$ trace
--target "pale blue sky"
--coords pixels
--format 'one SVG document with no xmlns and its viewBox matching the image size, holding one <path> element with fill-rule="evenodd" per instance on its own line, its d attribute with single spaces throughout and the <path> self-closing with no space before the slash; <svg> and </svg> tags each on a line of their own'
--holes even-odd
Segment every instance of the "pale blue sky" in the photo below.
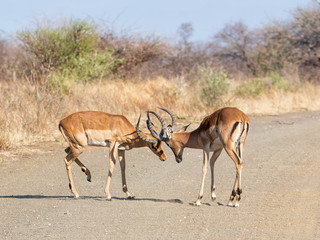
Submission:
<svg viewBox="0 0 320 240">
<path fill-rule="evenodd" d="M 69 17 L 78 18 L 92 18 L 98 23 L 103 22 L 110 24 L 117 30 L 124 30 L 130 32 L 137 32 L 145 34 L 154 33 L 165 37 L 172 38 L 176 37 L 176 32 L 181 23 L 192 23 L 195 29 L 192 41 L 207 41 L 213 34 L 222 29 L 225 24 L 240 21 L 244 22 L 251 29 L 262 26 L 274 20 L 282 20 L 289 19 L 293 10 L 298 6 L 305 7 L 311 4 L 312 0 L 198 0 L 194 1 L 186 0 L 163 0 L 159 1 L 145 0 L 57 0 L 52 1 L 40 0 L 0 0 L 0 34 L 3 36 L 13 36 L 17 30 L 21 30 L 25 28 L 31 28 L 33 23 L 42 19 L 49 19 L 56 23 Z"/>
</svg>

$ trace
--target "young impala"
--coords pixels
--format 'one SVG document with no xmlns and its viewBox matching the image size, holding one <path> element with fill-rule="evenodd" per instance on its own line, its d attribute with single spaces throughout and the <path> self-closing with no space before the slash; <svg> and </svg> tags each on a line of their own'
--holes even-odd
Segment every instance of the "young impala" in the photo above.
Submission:
<svg viewBox="0 0 320 240">
<path fill-rule="evenodd" d="M 236 176 L 232 192 L 228 204 L 229 206 L 233 206 L 232 203 L 236 195 L 236 201 L 235 206 L 238 207 L 242 192 L 241 185 L 242 155 L 246 137 L 249 129 L 250 120 L 246 114 L 236 108 L 223 108 L 204 118 L 199 127 L 192 132 L 174 133 L 175 121 L 175 116 L 168 110 L 160 108 L 171 116 L 172 124 L 166 127 L 162 118 L 156 113 L 152 111 L 148 111 L 148 116 L 147 125 L 149 130 L 153 137 L 166 143 L 172 150 L 178 163 L 182 161 L 182 157 L 184 148 L 190 148 L 203 149 L 203 158 L 202 177 L 199 194 L 195 204 L 199 206 L 203 195 L 205 176 L 207 171 L 207 167 L 209 156 L 209 152 L 214 152 L 210 160 L 211 174 L 211 196 L 212 200 L 216 200 L 214 177 L 214 165 L 223 148 L 234 162 L 236 167 Z M 155 115 L 161 123 L 161 131 L 158 135 L 153 128 L 149 113 Z"/>
<path fill-rule="evenodd" d="M 59 129 L 69 146 L 65 150 L 67 154 L 65 161 L 67 173 L 69 180 L 69 187 L 75 198 L 79 197 L 73 182 L 71 170 L 71 164 L 75 161 L 87 176 L 87 180 L 91 183 L 91 175 L 89 169 L 82 164 L 78 158 L 79 155 L 84 152 L 86 146 L 95 146 L 110 147 L 109 160 L 109 170 L 105 192 L 107 200 L 111 200 L 110 189 L 110 184 L 112 175 L 115 165 L 117 156 L 118 156 L 121 168 L 122 182 L 122 188 L 125 193 L 127 198 L 133 198 L 135 197 L 128 192 L 125 174 L 125 150 L 148 146 L 163 162 L 167 157 L 163 151 L 161 141 L 156 139 L 149 134 L 142 133 L 139 129 L 140 116 L 136 128 L 129 122 L 127 118 L 121 115 L 114 115 L 102 112 L 94 111 L 86 111 L 72 114 L 59 122 Z"/>
</svg>

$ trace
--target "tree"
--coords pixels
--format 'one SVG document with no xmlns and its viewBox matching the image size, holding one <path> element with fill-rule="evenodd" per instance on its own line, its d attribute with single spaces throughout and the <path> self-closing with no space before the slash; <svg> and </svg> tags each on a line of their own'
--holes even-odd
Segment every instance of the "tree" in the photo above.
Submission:
<svg viewBox="0 0 320 240">
<path fill-rule="evenodd" d="M 233 72 L 246 69 L 255 75 L 255 71 L 250 61 L 249 55 L 252 48 L 253 40 L 250 32 L 245 24 L 241 22 L 239 22 L 232 24 L 228 24 L 219 32 L 213 36 L 213 42 L 216 48 L 213 54 L 220 59 L 229 71 Z"/>
</svg>

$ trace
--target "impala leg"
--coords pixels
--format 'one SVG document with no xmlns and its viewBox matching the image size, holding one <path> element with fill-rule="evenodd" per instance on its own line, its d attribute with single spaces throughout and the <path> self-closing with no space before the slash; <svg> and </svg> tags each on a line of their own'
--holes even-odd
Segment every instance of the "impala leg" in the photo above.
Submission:
<svg viewBox="0 0 320 240">
<path fill-rule="evenodd" d="M 91 175 L 90 171 L 87 167 L 83 165 L 81 161 L 80 161 L 77 157 L 74 161 L 78 164 L 81 169 L 87 176 L 87 181 L 91 182 Z"/>
<path fill-rule="evenodd" d="M 238 148 L 239 155 L 239 163 L 237 167 L 238 182 L 238 186 L 237 193 L 236 202 L 235 206 L 237 207 L 239 206 L 239 202 L 241 198 L 242 189 L 241 184 L 242 166 L 243 168 L 242 154 L 244 146 L 244 141 L 241 141 Z"/>
<path fill-rule="evenodd" d="M 232 202 L 236 196 L 236 202 L 235 207 L 239 207 L 239 202 L 241 198 L 242 189 L 241 188 L 241 178 L 242 162 L 241 158 L 238 155 L 235 150 L 233 150 L 232 144 L 227 144 L 229 145 L 225 146 L 225 149 L 228 154 L 234 162 L 236 167 L 236 176 L 233 188 L 228 204 L 228 206 L 233 206 Z"/>
<path fill-rule="evenodd" d="M 211 176 L 211 199 L 214 201 L 216 198 L 215 189 L 214 172 L 214 166 L 217 159 L 220 156 L 222 149 L 220 149 L 215 151 L 214 152 L 210 160 Z"/>
<path fill-rule="evenodd" d="M 199 206 L 201 205 L 201 200 L 203 197 L 204 186 L 205 178 L 207 172 L 207 168 L 209 155 L 209 147 L 206 147 L 203 151 L 203 161 L 202 174 L 202 178 L 201 182 L 200 189 L 197 201 L 196 200 L 196 205 Z"/>
<path fill-rule="evenodd" d="M 242 165 L 242 161 L 238 166 L 237 170 L 238 180 L 238 184 L 237 193 L 235 207 L 239 207 L 239 202 L 241 199 L 242 188 L 241 185 L 241 181 Z"/>
<path fill-rule="evenodd" d="M 107 200 L 111 200 L 110 189 L 110 185 L 112 176 L 116 162 L 117 155 L 118 151 L 118 146 L 120 145 L 116 142 L 110 142 L 109 162 L 109 170 L 108 174 L 106 187 L 105 190 L 106 198 Z"/>
<path fill-rule="evenodd" d="M 69 187 L 71 191 L 74 195 L 75 198 L 78 198 L 79 196 L 79 195 L 76 190 L 73 180 L 71 169 L 71 166 L 73 162 L 77 157 L 78 156 L 83 152 L 83 150 L 76 154 L 72 151 L 71 152 L 70 150 L 65 159 L 66 168 L 69 181 Z"/>
<path fill-rule="evenodd" d="M 136 196 L 132 195 L 129 193 L 126 181 L 126 177 L 125 170 L 126 166 L 125 159 L 125 151 L 123 150 L 118 150 L 119 161 L 120 163 L 121 171 L 122 183 L 122 187 L 123 191 L 126 195 L 127 198 L 132 199 Z"/>
</svg>

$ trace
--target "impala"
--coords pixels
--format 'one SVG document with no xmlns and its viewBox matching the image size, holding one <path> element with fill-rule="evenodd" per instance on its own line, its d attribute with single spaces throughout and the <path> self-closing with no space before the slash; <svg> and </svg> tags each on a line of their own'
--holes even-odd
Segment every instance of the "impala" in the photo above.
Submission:
<svg viewBox="0 0 320 240">
<path fill-rule="evenodd" d="M 211 199 L 216 200 L 214 176 L 214 165 L 223 148 L 234 162 L 236 169 L 236 176 L 232 192 L 227 206 L 233 206 L 234 199 L 236 196 L 236 202 L 234 206 L 238 207 L 242 191 L 241 184 L 242 154 L 247 134 L 248 133 L 250 120 L 246 114 L 236 108 L 224 108 L 220 109 L 208 116 L 204 118 L 199 127 L 193 131 L 178 133 L 174 131 L 175 123 L 175 116 L 168 110 L 161 108 L 160 109 L 168 113 L 172 120 L 172 124 L 166 127 L 162 118 L 156 113 L 152 111 L 147 112 L 148 117 L 147 126 L 152 136 L 159 140 L 164 141 L 172 150 L 178 163 L 182 161 L 182 157 L 184 148 L 194 148 L 203 150 L 203 159 L 202 176 L 199 194 L 196 203 L 197 206 L 201 205 L 201 200 L 203 197 L 204 183 L 207 170 L 208 161 L 210 152 L 214 152 L 210 159 L 211 175 Z M 152 126 L 149 113 L 155 115 L 161 123 L 161 130 L 159 134 L 157 134 Z"/>
<path fill-rule="evenodd" d="M 109 170 L 105 192 L 107 200 L 111 200 L 110 187 L 111 179 L 115 165 L 117 156 L 118 156 L 121 168 L 122 184 L 122 188 L 125 193 L 127 198 L 134 198 L 134 195 L 130 194 L 127 187 L 125 172 L 125 150 L 148 146 L 163 162 L 167 157 L 163 151 L 161 141 L 155 138 L 149 134 L 145 134 L 139 130 L 140 115 L 139 119 L 135 128 L 127 119 L 127 118 L 122 115 L 114 115 L 103 112 L 93 111 L 85 111 L 72 114 L 59 122 L 59 129 L 69 146 L 65 150 L 67 154 L 65 161 L 67 173 L 69 181 L 69 187 L 75 198 L 79 197 L 73 182 L 71 170 L 71 164 L 75 161 L 86 175 L 89 182 L 91 182 L 91 174 L 88 168 L 83 165 L 78 158 L 79 155 L 85 151 L 86 146 L 95 146 L 108 147 L 110 148 L 109 157 Z"/>
</svg>

